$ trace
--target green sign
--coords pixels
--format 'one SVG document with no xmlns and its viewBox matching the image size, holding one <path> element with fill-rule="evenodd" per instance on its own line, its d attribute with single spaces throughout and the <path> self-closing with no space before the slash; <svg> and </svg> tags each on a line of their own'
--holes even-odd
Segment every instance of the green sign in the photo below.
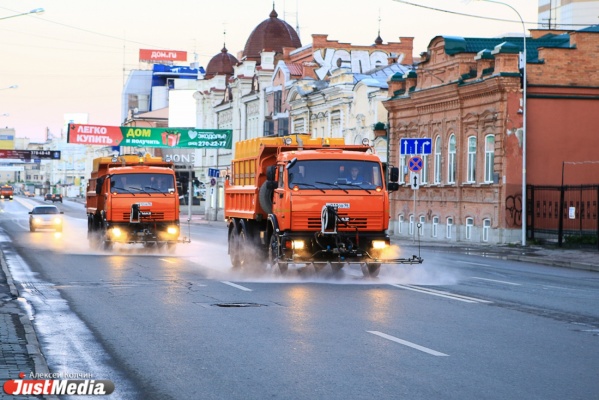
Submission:
<svg viewBox="0 0 599 400">
<path fill-rule="evenodd" d="M 93 125 L 69 124 L 68 137 L 67 143 L 102 145 L 141 147 L 172 148 L 215 149 L 232 149 L 232 130 L 224 129 L 167 128 L 132 127 L 124 126 L 117 127 Z"/>
<path fill-rule="evenodd" d="M 189 128 L 151 128 L 129 127 L 121 127 L 123 138 L 119 146 L 152 147 L 186 148 L 209 149 L 213 149 L 217 148 L 228 149 L 232 148 L 232 130 L 208 130 Z"/>
</svg>

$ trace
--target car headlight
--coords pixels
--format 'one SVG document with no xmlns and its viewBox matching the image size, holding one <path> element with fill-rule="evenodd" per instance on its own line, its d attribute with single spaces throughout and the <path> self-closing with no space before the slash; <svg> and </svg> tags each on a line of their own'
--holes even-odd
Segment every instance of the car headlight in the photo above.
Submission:
<svg viewBox="0 0 599 400">
<path fill-rule="evenodd" d="M 382 240 L 373 240 L 372 243 L 372 248 L 378 250 L 379 250 L 383 249 L 387 247 L 387 245 L 386 241 Z"/>
<path fill-rule="evenodd" d="M 54 223 L 58 225 L 62 223 L 62 220 L 59 218 L 55 218 L 54 221 Z"/>
<path fill-rule="evenodd" d="M 33 219 L 33 223 L 35 224 L 39 224 L 43 221 L 41 219 L 36 217 L 36 218 Z"/>
</svg>

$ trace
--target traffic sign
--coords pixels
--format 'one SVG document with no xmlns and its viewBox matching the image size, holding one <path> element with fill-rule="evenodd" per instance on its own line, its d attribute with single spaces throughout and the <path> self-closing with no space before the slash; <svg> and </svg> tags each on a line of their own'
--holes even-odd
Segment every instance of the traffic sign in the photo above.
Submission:
<svg viewBox="0 0 599 400">
<path fill-rule="evenodd" d="M 418 190 L 420 185 L 420 174 L 416 172 L 411 172 L 410 175 L 410 185 L 413 190 Z"/>
<path fill-rule="evenodd" d="M 411 157 L 408 163 L 408 167 L 410 171 L 415 172 L 416 172 L 420 171 L 423 167 L 423 159 L 419 156 L 414 156 L 412 157 Z"/>
<path fill-rule="evenodd" d="M 218 178 L 220 174 L 220 170 L 216 168 L 209 168 L 208 175 L 210 177 Z"/>
<path fill-rule="evenodd" d="M 419 154 L 422 155 L 427 154 L 431 154 L 432 150 L 432 142 L 431 138 L 401 138 L 400 141 L 400 155 L 415 155 Z"/>
</svg>

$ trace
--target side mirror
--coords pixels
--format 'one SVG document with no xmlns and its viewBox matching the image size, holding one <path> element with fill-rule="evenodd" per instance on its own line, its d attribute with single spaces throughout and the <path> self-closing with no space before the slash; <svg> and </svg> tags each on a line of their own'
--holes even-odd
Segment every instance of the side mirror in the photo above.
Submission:
<svg viewBox="0 0 599 400">
<path fill-rule="evenodd" d="M 395 167 L 391 167 L 389 171 L 389 178 L 390 182 L 397 182 L 399 179 L 399 168 Z"/>
<path fill-rule="evenodd" d="M 387 188 L 389 192 L 391 192 L 399 190 L 399 184 L 396 182 L 389 182 Z"/>
<path fill-rule="evenodd" d="M 98 178 L 96 182 L 96 190 L 95 190 L 97 195 L 101 194 L 102 192 L 102 187 L 104 182 L 104 178 L 102 177 L 103 178 Z"/>
</svg>

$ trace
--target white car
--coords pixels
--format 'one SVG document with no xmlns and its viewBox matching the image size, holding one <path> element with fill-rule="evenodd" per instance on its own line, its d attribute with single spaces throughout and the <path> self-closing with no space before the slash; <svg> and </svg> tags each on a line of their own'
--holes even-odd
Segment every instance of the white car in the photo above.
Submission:
<svg viewBox="0 0 599 400">
<path fill-rule="evenodd" d="M 63 219 L 61 214 L 65 213 L 59 210 L 57 206 L 51 205 L 40 205 L 34 207 L 29 213 L 29 221 L 30 231 L 34 232 L 38 229 L 52 229 L 58 232 L 62 232 L 63 226 Z"/>
</svg>

